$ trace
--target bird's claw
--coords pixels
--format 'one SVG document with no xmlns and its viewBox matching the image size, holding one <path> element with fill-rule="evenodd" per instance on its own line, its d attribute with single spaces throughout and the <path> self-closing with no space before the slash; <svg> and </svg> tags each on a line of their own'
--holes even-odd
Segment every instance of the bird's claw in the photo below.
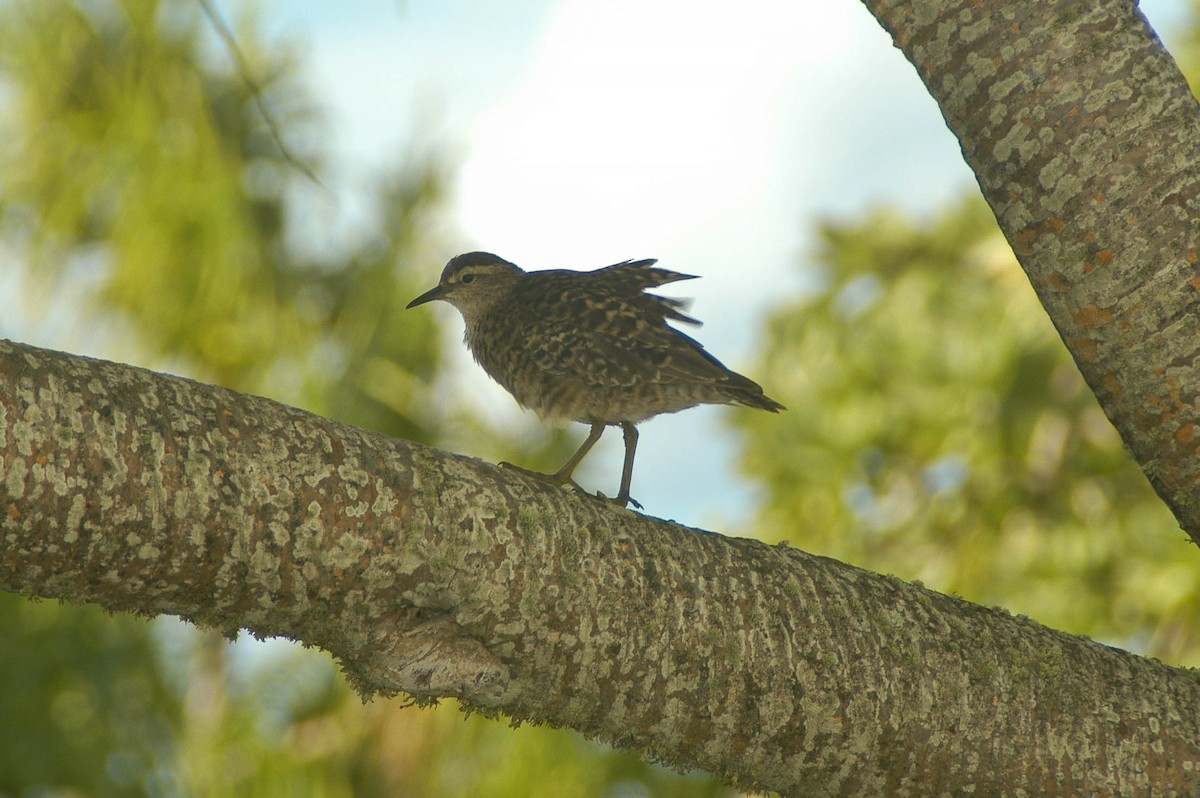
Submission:
<svg viewBox="0 0 1200 798">
<path fill-rule="evenodd" d="M 549 474 L 532 470 L 510 463 L 506 461 L 498 462 L 498 467 L 508 470 L 515 471 L 543 482 L 554 484 L 562 484 L 555 474 Z"/>
<path fill-rule="evenodd" d="M 624 507 L 630 505 L 639 510 L 643 509 L 642 505 L 630 496 L 610 498 L 598 491 L 594 495 L 587 491 L 570 477 L 565 477 L 555 473 L 549 474 L 532 470 L 504 461 L 498 463 L 498 467 L 508 470 L 515 471 L 543 483 L 561 487 L 568 487 L 582 495 L 594 497 L 602 501 Z"/>
<path fill-rule="evenodd" d="M 570 477 L 564 477 L 555 473 L 547 473 L 535 471 L 504 461 L 498 463 L 498 467 L 508 470 L 515 471 L 544 483 L 560 487 L 566 486 L 586 495 L 586 491 Z"/>
<path fill-rule="evenodd" d="M 643 506 L 636 500 L 629 496 L 623 498 L 619 496 L 610 498 L 598 491 L 594 494 L 596 498 L 609 503 L 615 504 L 621 507 L 625 507 L 631 505 L 638 510 L 642 510 Z"/>
</svg>

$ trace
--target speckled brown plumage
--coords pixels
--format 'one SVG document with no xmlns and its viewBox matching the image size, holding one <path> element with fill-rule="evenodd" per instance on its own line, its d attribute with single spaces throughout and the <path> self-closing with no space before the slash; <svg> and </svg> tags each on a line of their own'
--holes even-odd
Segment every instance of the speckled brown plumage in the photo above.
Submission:
<svg viewBox="0 0 1200 798">
<path fill-rule="evenodd" d="M 626 459 L 617 503 L 629 503 L 629 484 L 637 435 L 635 424 L 658 414 L 678 411 L 700 404 L 738 404 L 775 412 L 783 409 L 754 382 L 726 368 L 693 339 L 668 325 L 668 321 L 700 324 L 683 313 L 681 301 L 644 293 L 646 289 L 695 277 L 654 267 L 655 260 L 628 261 L 590 272 L 562 270 L 528 272 L 490 253 L 470 252 L 451 259 L 436 287 L 409 303 L 410 308 L 438 298 L 459 308 L 466 325 L 465 340 L 476 361 L 523 405 L 547 419 L 569 419 L 592 425 L 588 439 L 558 473 L 540 476 L 559 484 L 573 483 L 570 474 L 608 425 L 621 426 L 626 438 Z"/>
</svg>

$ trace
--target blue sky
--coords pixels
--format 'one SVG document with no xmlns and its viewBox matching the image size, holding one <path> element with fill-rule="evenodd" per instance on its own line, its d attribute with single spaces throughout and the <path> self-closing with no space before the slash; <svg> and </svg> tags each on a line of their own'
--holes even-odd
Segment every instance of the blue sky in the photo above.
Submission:
<svg viewBox="0 0 1200 798">
<path fill-rule="evenodd" d="M 329 2 L 273 0 L 264 10 L 273 30 L 313 48 L 307 71 L 319 99 L 333 110 L 332 136 L 349 186 L 339 197 L 352 217 L 353 183 L 403 155 L 414 143 L 450 154 L 458 164 L 448 231 L 460 249 L 489 249 L 529 269 L 597 267 L 633 257 L 658 257 L 665 267 L 703 276 L 684 287 L 703 326 L 696 336 L 729 365 L 751 375 L 764 313 L 805 285 L 804 261 L 815 222 L 889 203 L 923 215 L 975 187 L 938 110 L 910 66 L 861 3 L 745 0 L 736 6 L 710 0 L 527 0 L 506 3 L 432 0 Z M 651 514 L 731 531 L 753 505 L 753 488 L 736 475 L 736 449 L 715 408 L 701 408 L 643 424 L 633 491 Z M 498 424 L 535 424 L 456 347 L 459 365 L 451 377 L 453 394 L 470 396 Z M 586 463 L 581 477 L 588 486 L 614 493 L 620 468 L 621 436 L 609 433 Z M 1181 14 L 1182 0 L 1149 0 L 1140 6 L 1167 41 Z M 460 338 L 461 324 L 450 307 L 431 309 L 446 316 L 453 339 Z M 409 265 L 434 279 L 448 253 L 438 262 Z M 455 447 L 466 454 L 488 456 L 464 440 Z"/>
<path fill-rule="evenodd" d="M 923 215 L 975 187 L 953 138 L 913 70 L 861 3 L 850 0 L 744 0 L 736 5 L 712 0 L 348 0 L 262 0 L 262 15 L 275 35 L 300 44 L 314 96 L 330 113 L 337 172 L 330 181 L 341 226 L 322 233 L 353 236 L 357 188 L 415 147 L 437 150 L 458 164 L 445 233 L 456 246 L 429 263 L 400 264 L 434 280 L 446 259 L 466 249 L 489 249 L 529 269 L 598 267 L 629 258 L 657 257 L 666 268 L 703 276 L 675 292 L 694 299 L 691 312 L 706 323 L 695 335 L 715 356 L 752 377 L 765 313 L 806 286 L 805 260 L 815 223 L 889 203 Z M 717 408 L 700 408 L 642 424 L 633 493 L 653 515 L 730 532 L 753 507 L 753 486 L 736 476 L 736 448 Z M 458 359 L 448 391 L 469 398 L 501 426 L 538 424 L 478 370 L 460 345 L 461 324 L 452 308 L 438 304 L 421 311 L 444 314 Z M 587 487 L 615 493 L 621 458 L 621 436 L 610 431 L 578 475 Z M 1168 42 L 1181 17 L 1183 0 L 1145 0 L 1140 7 Z M 219 0 L 226 19 L 236 20 L 244 0 Z M 464 454 L 488 457 L 475 441 L 463 440 L 453 447 Z"/>
</svg>

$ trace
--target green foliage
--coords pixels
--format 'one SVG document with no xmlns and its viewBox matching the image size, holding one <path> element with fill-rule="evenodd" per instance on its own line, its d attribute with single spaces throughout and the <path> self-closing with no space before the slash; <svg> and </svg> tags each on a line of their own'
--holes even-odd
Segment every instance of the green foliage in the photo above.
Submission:
<svg viewBox="0 0 1200 798">
<path fill-rule="evenodd" d="M 1200 0 L 1190 0 L 1180 33 L 1167 41 L 1172 55 L 1182 72 L 1189 82 L 1193 95 L 1197 95 L 1198 83 L 1200 79 Z"/>
<path fill-rule="evenodd" d="M 418 440 L 460 439 L 462 448 L 531 465 L 558 466 L 579 430 L 516 441 L 441 395 L 438 312 L 403 313 L 405 302 L 431 285 L 445 252 L 431 232 L 443 182 L 437 165 L 415 162 L 381 177 L 364 203 L 371 220 L 345 245 L 318 246 L 313 231 L 333 227 L 334 194 L 309 182 L 279 152 L 230 58 L 210 35 L 194 0 L 9 0 L 0 6 L 0 269 L 21 269 L 27 292 L 52 324 L 137 360 L 288 401 L 351 423 Z M 1194 553 L 1129 459 L 1066 355 L 986 211 L 974 201 L 925 226 L 889 213 L 822 230 L 822 290 L 780 309 L 771 321 L 764 377 L 791 409 L 782 416 L 738 415 L 748 443 L 746 466 L 768 489 L 759 528 L 814 549 L 1177 661 L 1197 661 Z M 0 716 L 9 728 L 0 747 L 0 797 L 66 792 L 91 795 L 566 796 L 729 795 L 704 776 L 680 776 L 561 730 L 506 726 L 453 711 L 405 709 L 396 700 L 360 704 L 325 653 L 294 648 L 250 655 L 211 636 L 97 611 L 0 596 Z M 295 151 L 329 183 L 320 111 L 308 100 L 297 74 L 301 56 L 263 38 L 252 15 L 237 28 L 238 41 Z"/>
<path fill-rule="evenodd" d="M 16 0 L 0 8 L 0 75 L 13 93 L 0 120 L 0 173 L 5 176 L 0 232 L 43 294 L 46 308 L 74 320 L 63 306 L 81 298 L 89 328 L 101 318 L 133 332 L 122 353 L 127 361 L 133 344 L 145 350 L 147 360 L 238 389 L 268 394 L 356 423 L 409 438 L 426 439 L 433 423 L 420 386 L 435 374 L 441 357 L 432 316 L 402 313 L 403 304 L 422 287 L 428 273 L 400 267 L 424 258 L 431 241 L 427 221 L 441 195 L 438 169 L 422 165 L 381 178 L 375 213 L 379 223 L 341 251 L 319 248 L 304 236 L 334 206 L 332 194 L 308 181 L 280 152 L 260 116 L 252 95 L 227 54 L 206 55 L 199 4 L 178 0 L 126 0 L 91 4 L 66 0 Z M 240 30 L 240 43 L 274 111 L 290 134 L 311 143 L 304 157 L 315 172 L 322 172 L 319 114 L 306 99 L 297 74 L 298 59 L 278 46 L 266 49 L 252 21 Z"/>
<path fill-rule="evenodd" d="M 1200 663 L 1196 554 L 1130 457 L 1082 379 L 982 201 L 972 199 L 921 225 L 892 211 L 822 228 L 817 254 L 822 286 L 812 295 L 781 307 L 770 319 L 764 373 L 790 410 L 779 417 L 737 416 L 747 438 L 745 467 L 765 482 L 768 496 L 757 526 L 765 536 L 900 576 L 986 604 L 999 604 L 1048 624 L 1177 661 Z"/>
<path fill-rule="evenodd" d="M 310 182 L 282 156 L 261 119 L 245 82 L 209 31 L 194 0 L 13 0 L 0 4 L 0 269 L 21 271 L 24 303 L 32 300 L 63 347 L 85 339 L 88 349 L 267 395 L 355 424 L 420 441 L 479 434 L 463 447 L 489 449 L 524 464 L 558 465 L 570 444 L 562 431 L 518 441 L 514 430 L 496 430 L 438 392 L 442 360 L 436 312 L 403 312 L 404 303 L 431 285 L 446 254 L 433 232 L 442 181 L 438 166 L 416 160 L 380 178 L 362 204 L 367 218 L 347 245 L 318 244 L 313 230 L 336 229 L 335 194 Z M 387 700 L 362 706 L 323 651 L 236 646 L 165 620 L 157 625 L 92 609 L 0 598 L 0 716 L 8 727 L 0 751 L 0 797 L 50 794 L 231 796 L 566 795 L 719 795 L 725 791 L 705 776 L 682 777 L 557 729 L 518 729 L 446 709 L 425 712 Z M 294 150 L 333 186 L 320 143 L 321 113 L 307 100 L 296 71 L 301 58 L 263 40 L 251 16 L 237 30 L 238 42 Z"/>
<path fill-rule="evenodd" d="M 183 688 L 185 713 L 177 729 L 178 755 L 172 765 L 185 794 L 198 798 L 232 796 L 382 796 L 379 774 L 365 763 L 366 754 L 379 730 L 379 713 L 368 713 L 340 679 L 330 658 L 321 652 L 283 645 L 230 647 L 220 636 L 189 634 L 182 641 L 187 663 Z"/>
<path fill-rule="evenodd" d="M 22 796 L 33 785 L 53 790 L 53 794 L 124 796 L 145 795 L 154 780 L 170 779 L 168 767 L 172 759 L 171 731 L 179 721 L 180 705 L 156 665 L 149 624 L 129 616 L 117 616 L 0 594 L 0 742 L 0 796 Z"/>
<path fill-rule="evenodd" d="M 704 774 L 680 775 L 562 730 L 524 725 L 516 728 L 476 715 L 465 717 L 450 700 L 438 709 L 421 709 L 398 700 L 373 701 L 364 706 L 339 677 L 330 658 L 321 652 L 290 647 L 268 653 L 251 652 L 252 659 L 237 664 L 239 647 L 231 650 L 215 634 L 201 639 L 188 635 L 184 656 L 188 658 L 179 763 L 181 781 L 191 796 L 258 796 L 317 795 L 392 798 L 476 796 L 568 798 L 572 796 L 716 798 L 733 794 Z"/>
<path fill-rule="evenodd" d="M 426 711 L 414 718 L 407 710 L 405 724 L 425 725 L 427 732 L 416 750 L 400 737 L 381 737 L 380 755 L 387 760 L 411 762 L 425 757 L 424 766 L 392 770 L 393 780 L 385 785 L 387 796 L 490 796 L 494 798 L 587 798 L 594 796 L 613 798 L 719 798 L 736 794 L 701 772 L 681 775 L 563 730 L 525 725 L 513 728 L 474 715 L 464 721 L 459 713 Z M 430 756 L 436 750 L 444 752 L 443 756 Z"/>
</svg>

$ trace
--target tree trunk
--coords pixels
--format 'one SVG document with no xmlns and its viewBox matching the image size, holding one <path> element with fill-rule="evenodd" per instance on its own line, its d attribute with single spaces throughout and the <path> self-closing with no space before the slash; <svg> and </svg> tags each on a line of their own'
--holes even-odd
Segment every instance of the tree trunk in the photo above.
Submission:
<svg viewBox="0 0 1200 798">
<path fill-rule="evenodd" d="M 404 691 L 423 699 L 454 695 L 476 710 L 569 727 L 676 767 L 707 769 L 735 786 L 798 795 L 1074 795 L 1195 794 L 1200 788 L 1200 685 L 1195 675 L 915 586 L 792 549 L 685 528 L 563 491 L 480 462 L 352 428 L 270 401 L 124 366 L 0 342 L 1 589 L 150 614 L 171 613 L 229 632 L 244 627 L 261 636 L 283 635 L 330 650 L 363 695 Z"/>
<path fill-rule="evenodd" d="M 1187 83 L 1131 0 L 864 0 L 915 67 L 943 113 L 1017 257 L 1090 386 L 1154 486 L 1194 541 L 1200 542 L 1200 320 L 1200 159 L 1200 117 Z"/>
</svg>

